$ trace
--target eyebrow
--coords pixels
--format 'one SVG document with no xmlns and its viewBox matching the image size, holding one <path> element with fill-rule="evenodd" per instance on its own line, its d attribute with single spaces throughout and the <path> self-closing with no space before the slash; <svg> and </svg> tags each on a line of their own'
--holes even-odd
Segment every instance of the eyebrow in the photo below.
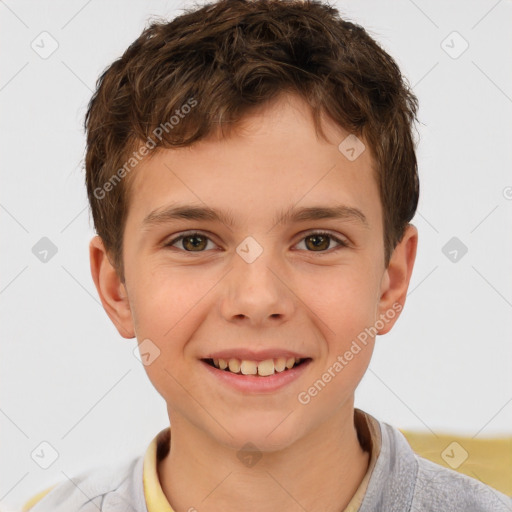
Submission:
<svg viewBox="0 0 512 512">
<path fill-rule="evenodd" d="M 172 205 L 161 209 L 154 210 L 145 217 L 142 223 L 143 227 L 147 228 L 166 223 L 173 220 L 202 220 L 214 222 L 215 221 L 220 222 L 232 228 L 235 223 L 233 213 L 229 211 L 217 210 L 206 206 L 180 205 Z M 298 208 L 293 206 L 278 213 L 274 218 L 274 225 L 282 223 L 304 222 L 312 220 L 333 219 L 355 221 L 361 224 L 367 229 L 370 227 L 367 219 L 363 212 L 356 208 L 344 205 L 336 205 L 331 207 L 319 206 L 306 207 Z"/>
</svg>

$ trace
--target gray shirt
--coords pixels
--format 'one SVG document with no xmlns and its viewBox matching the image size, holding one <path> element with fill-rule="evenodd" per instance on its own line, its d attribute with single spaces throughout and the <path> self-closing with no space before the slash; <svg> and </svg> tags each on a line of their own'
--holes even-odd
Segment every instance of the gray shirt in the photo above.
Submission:
<svg viewBox="0 0 512 512">
<path fill-rule="evenodd" d="M 359 512 L 512 512 L 512 498 L 472 478 L 429 461 L 415 454 L 400 431 L 387 423 L 378 421 L 381 437 L 380 451 L 371 475 Z M 113 466 L 105 466 L 84 472 L 69 481 L 59 484 L 31 508 L 30 512 L 132 512 L 148 512 L 143 489 L 143 455 L 127 462 Z"/>
</svg>

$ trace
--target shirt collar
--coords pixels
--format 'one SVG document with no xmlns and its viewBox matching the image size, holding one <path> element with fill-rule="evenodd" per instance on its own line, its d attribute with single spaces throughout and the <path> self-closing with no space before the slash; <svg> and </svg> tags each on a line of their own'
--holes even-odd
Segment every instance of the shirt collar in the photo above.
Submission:
<svg viewBox="0 0 512 512">
<path fill-rule="evenodd" d="M 170 426 L 156 435 L 149 445 L 144 456 L 143 469 L 143 481 L 144 495 L 148 512 L 174 512 L 161 487 L 158 475 L 158 462 L 168 454 L 170 446 Z M 363 500 L 372 474 L 381 450 L 381 432 L 379 422 L 370 415 L 359 409 L 354 408 L 354 422 L 361 447 L 370 453 L 370 459 L 367 471 L 356 492 L 343 512 L 357 512 Z"/>
<path fill-rule="evenodd" d="M 174 512 L 165 495 L 160 484 L 157 467 L 158 461 L 163 459 L 168 453 L 170 446 L 170 426 L 158 433 L 156 437 L 151 442 L 145 453 L 143 467 L 143 481 L 144 495 L 148 512 Z"/>
</svg>

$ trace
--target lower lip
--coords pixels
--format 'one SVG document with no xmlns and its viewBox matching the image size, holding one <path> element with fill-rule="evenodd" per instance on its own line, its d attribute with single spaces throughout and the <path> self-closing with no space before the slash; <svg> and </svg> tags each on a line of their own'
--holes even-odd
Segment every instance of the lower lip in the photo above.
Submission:
<svg viewBox="0 0 512 512">
<path fill-rule="evenodd" d="M 253 393 L 270 393 L 279 390 L 297 379 L 301 376 L 312 361 L 313 360 L 309 359 L 300 365 L 288 370 L 268 376 L 263 377 L 250 375 L 235 374 L 225 370 L 221 370 L 214 367 L 204 361 L 200 361 L 213 377 L 239 391 Z"/>
</svg>

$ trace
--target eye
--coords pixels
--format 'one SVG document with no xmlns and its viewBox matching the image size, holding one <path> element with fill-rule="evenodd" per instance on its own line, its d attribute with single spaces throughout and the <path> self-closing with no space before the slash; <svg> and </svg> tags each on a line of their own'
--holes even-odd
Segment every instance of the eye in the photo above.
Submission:
<svg viewBox="0 0 512 512">
<path fill-rule="evenodd" d="M 181 235 L 164 244 L 165 247 L 173 247 L 180 243 L 176 248 L 189 252 L 204 252 L 208 247 L 208 242 L 215 245 L 209 237 L 200 232 L 189 232 Z M 308 252 L 326 252 L 330 247 L 333 240 L 340 247 L 348 247 L 348 243 L 329 233 L 325 232 L 311 232 L 301 239 L 301 241 L 298 245 L 303 242 Z"/>
<path fill-rule="evenodd" d="M 330 248 L 331 242 L 332 241 L 336 242 L 339 246 L 344 247 L 348 247 L 348 243 L 329 233 L 325 232 L 311 232 L 301 239 L 301 244 L 304 240 L 304 244 L 307 249 L 313 249 L 307 252 L 326 252 L 326 250 Z"/>
<path fill-rule="evenodd" d="M 178 243 L 181 243 L 181 248 L 187 252 L 202 252 L 207 246 L 209 240 L 213 245 L 213 243 L 209 237 L 199 232 L 192 232 L 185 234 L 181 235 L 173 239 L 167 243 L 165 243 L 165 247 L 169 247 L 173 246 Z"/>
</svg>

